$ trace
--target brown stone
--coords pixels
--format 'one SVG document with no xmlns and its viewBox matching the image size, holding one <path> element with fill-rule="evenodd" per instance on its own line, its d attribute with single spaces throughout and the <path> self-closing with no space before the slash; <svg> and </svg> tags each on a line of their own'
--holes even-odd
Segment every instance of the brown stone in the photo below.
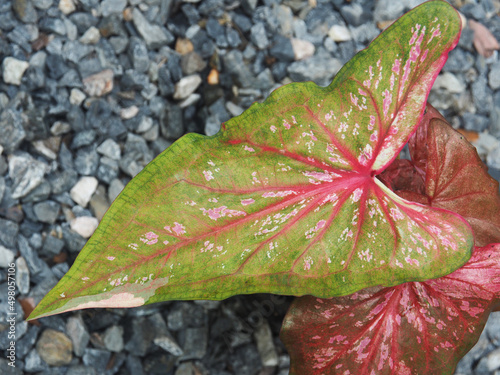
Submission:
<svg viewBox="0 0 500 375">
<path fill-rule="evenodd" d="M 36 345 L 36 349 L 41 358 L 48 364 L 54 366 L 60 366 L 67 365 L 71 362 L 73 346 L 71 341 L 64 333 L 48 328 L 42 334 Z"/>
<path fill-rule="evenodd" d="M 217 85 L 219 82 L 219 74 L 217 70 L 216 69 L 212 69 L 209 74 L 207 78 L 207 80 L 208 84 L 213 85 Z"/>
<path fill-rule="evenodd" d="M 193 51 L 194 49 L 192 42 L 188 39 L 182 38 L 178 38 L 176 42 L 175 49 L 179 54 L 184 55 L 189 53 Z"/>
<path fill-rule="evenodd" d="M 113 79 L 114 75 L 112 69 L 107 69 L 100 72 L 87 77 L 83 79 L 84 91 L 90 96 L 102 96 L 112 91 L 113 87 Z"/>
</svg>

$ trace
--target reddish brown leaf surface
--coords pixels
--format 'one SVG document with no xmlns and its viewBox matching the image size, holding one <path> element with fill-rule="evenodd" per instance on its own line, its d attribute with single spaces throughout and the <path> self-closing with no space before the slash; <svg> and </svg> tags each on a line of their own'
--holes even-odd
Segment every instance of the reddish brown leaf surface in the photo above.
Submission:
<svg viewBox="0 0 500 375">
<path fill-rule="evenodd" d="M 500 196 L 498 192 L 498 182 L 489 175 L 486 167 L 480 159 L 474 147 L 466 140 L 464 136 L 453 129 L 444 119 L 438 111 L 428 104 L 427 108 L 420 125 L 415 134 L 410 138 L 409 145 L 412 161 L 397 160 L 379 177 L 382 181 L 401 197 L 413 201 L 448 210 L 457 213 L 466 219 L 474 230 L 477 246 L 485 246 L 486 244 L 500 242 Z M 421 188 L 424 180 L 425 187 Z"/>
<path fill-rule="evenodd" d="M 327 299 L 321 299 L 310 296 L 297 298 L 292 305 L 284 321 L 281 337 L 292 357 L 290 374 L 324 375 L 329 374 L 368 374 L 372 375 L 391 374 L 419 375 L 452 374 L 457 362 L 477 341 L 490 312 L 500 304 L 500 243 L 475 249 L 471 259 L 465 266 L 451 274 L 435 280 L 402 284 L 395 287 L 366 289 L 350 296 Z"/>
</svg>

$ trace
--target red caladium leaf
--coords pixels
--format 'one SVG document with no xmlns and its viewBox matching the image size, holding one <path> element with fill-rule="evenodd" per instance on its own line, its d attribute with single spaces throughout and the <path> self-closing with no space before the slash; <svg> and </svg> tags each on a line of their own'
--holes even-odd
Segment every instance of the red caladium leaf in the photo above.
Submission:
<svg viewBox="0 0 500 375">
<path fill-rule="evenodd" d="M 500 242 L 500 204 L 499 183 L 488 174 L 487 168 L 480 159 L 474 147 L 459 133 L 452 128 L 441 115 L 438 111 L 428 104 L 420 125 L 415 134 L 410 138 L 409 145 L 412 161 L 404 160 L 395 160 L 392 165 L 385 170 L 380 177 L 394 191 L 403 198 L 455 212 L 465 218 L 473 228 L 477 246 L 483 246 L 490 243 Z"/>
<path fill-rule="evenodd" d="M 330 374 L 371 374 L 375 375 L 390 374 L 421 375 L 452 374 L 458 361 L 476 343 L 492 309 L 500 304 L 500 243 L 476 249 L 468 263 L 457 271 L 441 278 L 424 282 L 413 282 L 387 288 L 378 287 L 366 289 L 349 296 L 324 299 L 309 296 L 297 298 L 292 304 L 283 323 L 281 337 L 291 356 L 291 374 L 325 375 Z"/>
<path fill-rule="evenodd" d="M 467 223 L 454 213 L 404 201 L 374 177 L 393 160 L 415 130 L 422 114 L 431 85 L 459 38 L 461 21 L 455 10 L 445 2 L 435 1 L 420 6 L 392 25 L 365 50 L 356 55 L 338 74 L 330 86 L 323 88 L 311 83 L 290 84 L 277 90 L 262 104 L 255 104 L 241 115 L 227 122 L 213 138 L 190 134 L 177 141 L 143 170 L 127 187 L 114 203 L 68 273 L 31 314 L 32 318 L 88 307 L 129 307 L 170 299 L 222 299 L 235 294 L 263 292 L 328 297 L 347 294 L 372 285 L 391 285 L 441 276 L 454 270 L 468 261 L 474 238 Z"/>
</svg>

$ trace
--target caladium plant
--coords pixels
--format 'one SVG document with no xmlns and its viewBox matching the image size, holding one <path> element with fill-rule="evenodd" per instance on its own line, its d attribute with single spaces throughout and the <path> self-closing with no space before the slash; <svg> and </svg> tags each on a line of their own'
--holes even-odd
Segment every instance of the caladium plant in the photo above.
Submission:
<svg viewBox="0 0 500 375">
<path fill-rule="evenodd" d="M 398 20 L 342 68 L 330 85 L 324 88 L 311 83 L 294 83 L 275 90 L 264 103 L 252 105 L 246 112 L 222 125 L 221 131 L 211 138 L 190 133 L 178 140 L 137 175 L 117 198 L 67 274 L 30 314 L 31 319 L 83 308 L 102 307 L 130 307 L 173 299 L 222 299 L 235 294 L 262 292 L 314 297 L 300 297 L 286 319 L 282 335 L 292 354 L 292 373 L 322 373 L 360 373 L 373 367 L 358 362 L 373 359 L 376 351 L 382 359 L 381 370 L 410 368 L 420 361 L 403 347 L 364 351 L 371 341 L 387 344 L 397 336 L 360 327 L 358 336 L 335 340 L 340 336 L 327 321 L 319 327 L 301 313 L 321 303 L 355 311 L 343 317 L 345 324 L 373 326 L 376 321 L 398 333 L 397 324 L 414 324 L 414 319 L 403 315 L 412 308 L 429 310 L 423 316 L 443 320 L 456 310 L 439 308 L 455 298 L 441 293 L 451 273 L 473 268 L 478 254 L 495 254 L 495 245 L 476 251 L 467 265 L 474 246 L 474 233 L 480 246 L 500 240 L 498 186 L 488 176 L 470 145 L 466 157 L 456 161 L 451 155 L 463 140 L 443 143 L 441 137 L 457 137 L 430 106 L 424 116 L 428 92 L 451 50 L 458 42 L 462 23 L 455 9 L 441 0 L 423 4 Z M 459 317 L 461 326 L 478 330 L 498 294 L 493 291 L 482 299 L 466 301 L 472 312 L 476 302 L 482 304 L 482 320 L 472 323 Z M 498 282 L 498 269 L 482 262 L 490 281 L 480 284 L 488 288 Z M 410 138 L 413 162 L 395 159 Z M 414 373 L 428 373 L 438 361 L 429 353 L 428 361 Z M 428 329 L 419 333 L 428 350 L 436 339 Z M 372 308 L 371 321 L 361 320 L 355 314 Z M 476 336 L 458 336 L 459 343 L 472 343 Z M 337 315 L 319 307 L 318 311 L 325 319 Z M 406 301 L 403 310 L 392 307 L 397 299 Z M 297 342 L 297 332 L 314 332 L 314 336 L 301 336 Z"/>
</svg>

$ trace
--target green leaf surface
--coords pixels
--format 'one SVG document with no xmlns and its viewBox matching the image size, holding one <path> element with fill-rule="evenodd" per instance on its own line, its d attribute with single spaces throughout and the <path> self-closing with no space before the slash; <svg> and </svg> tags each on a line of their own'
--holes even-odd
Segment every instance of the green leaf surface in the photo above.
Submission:
<svg viewBox="0 0 500 375">
<path fill-rule="evenodd" d="M 323 88 L 311 83 L 290 84 L 274 91 L 264 103 L 253 105 L 241 115 L 227 122 L 219 133 L 211 138 L 190 133 L 176 142 L 146 167 L 126 188 L 113 204 L 69 271 L 55 288 L 40 302 L 30 318 L 90 307 L 128 307 L 172 299 L 222 299 L 235 294 L 265 292 L 296 295 L 311 294 L 322 297 L 345 295 L 369 286 L 390 285 L 442 276 L 465 264 L 474 241 L 469 226 L 461 217 L 449 212 L 404 201 L 374 177 L 393 161 L 419 123 L 431 85 L 459 38 L 460 20 L 455 10 L 445 2 L 435 1 L 420 6 L 393 24 L 365 50 L 359 53 L 341 69 L 330 86 Z"/>
</svg>

